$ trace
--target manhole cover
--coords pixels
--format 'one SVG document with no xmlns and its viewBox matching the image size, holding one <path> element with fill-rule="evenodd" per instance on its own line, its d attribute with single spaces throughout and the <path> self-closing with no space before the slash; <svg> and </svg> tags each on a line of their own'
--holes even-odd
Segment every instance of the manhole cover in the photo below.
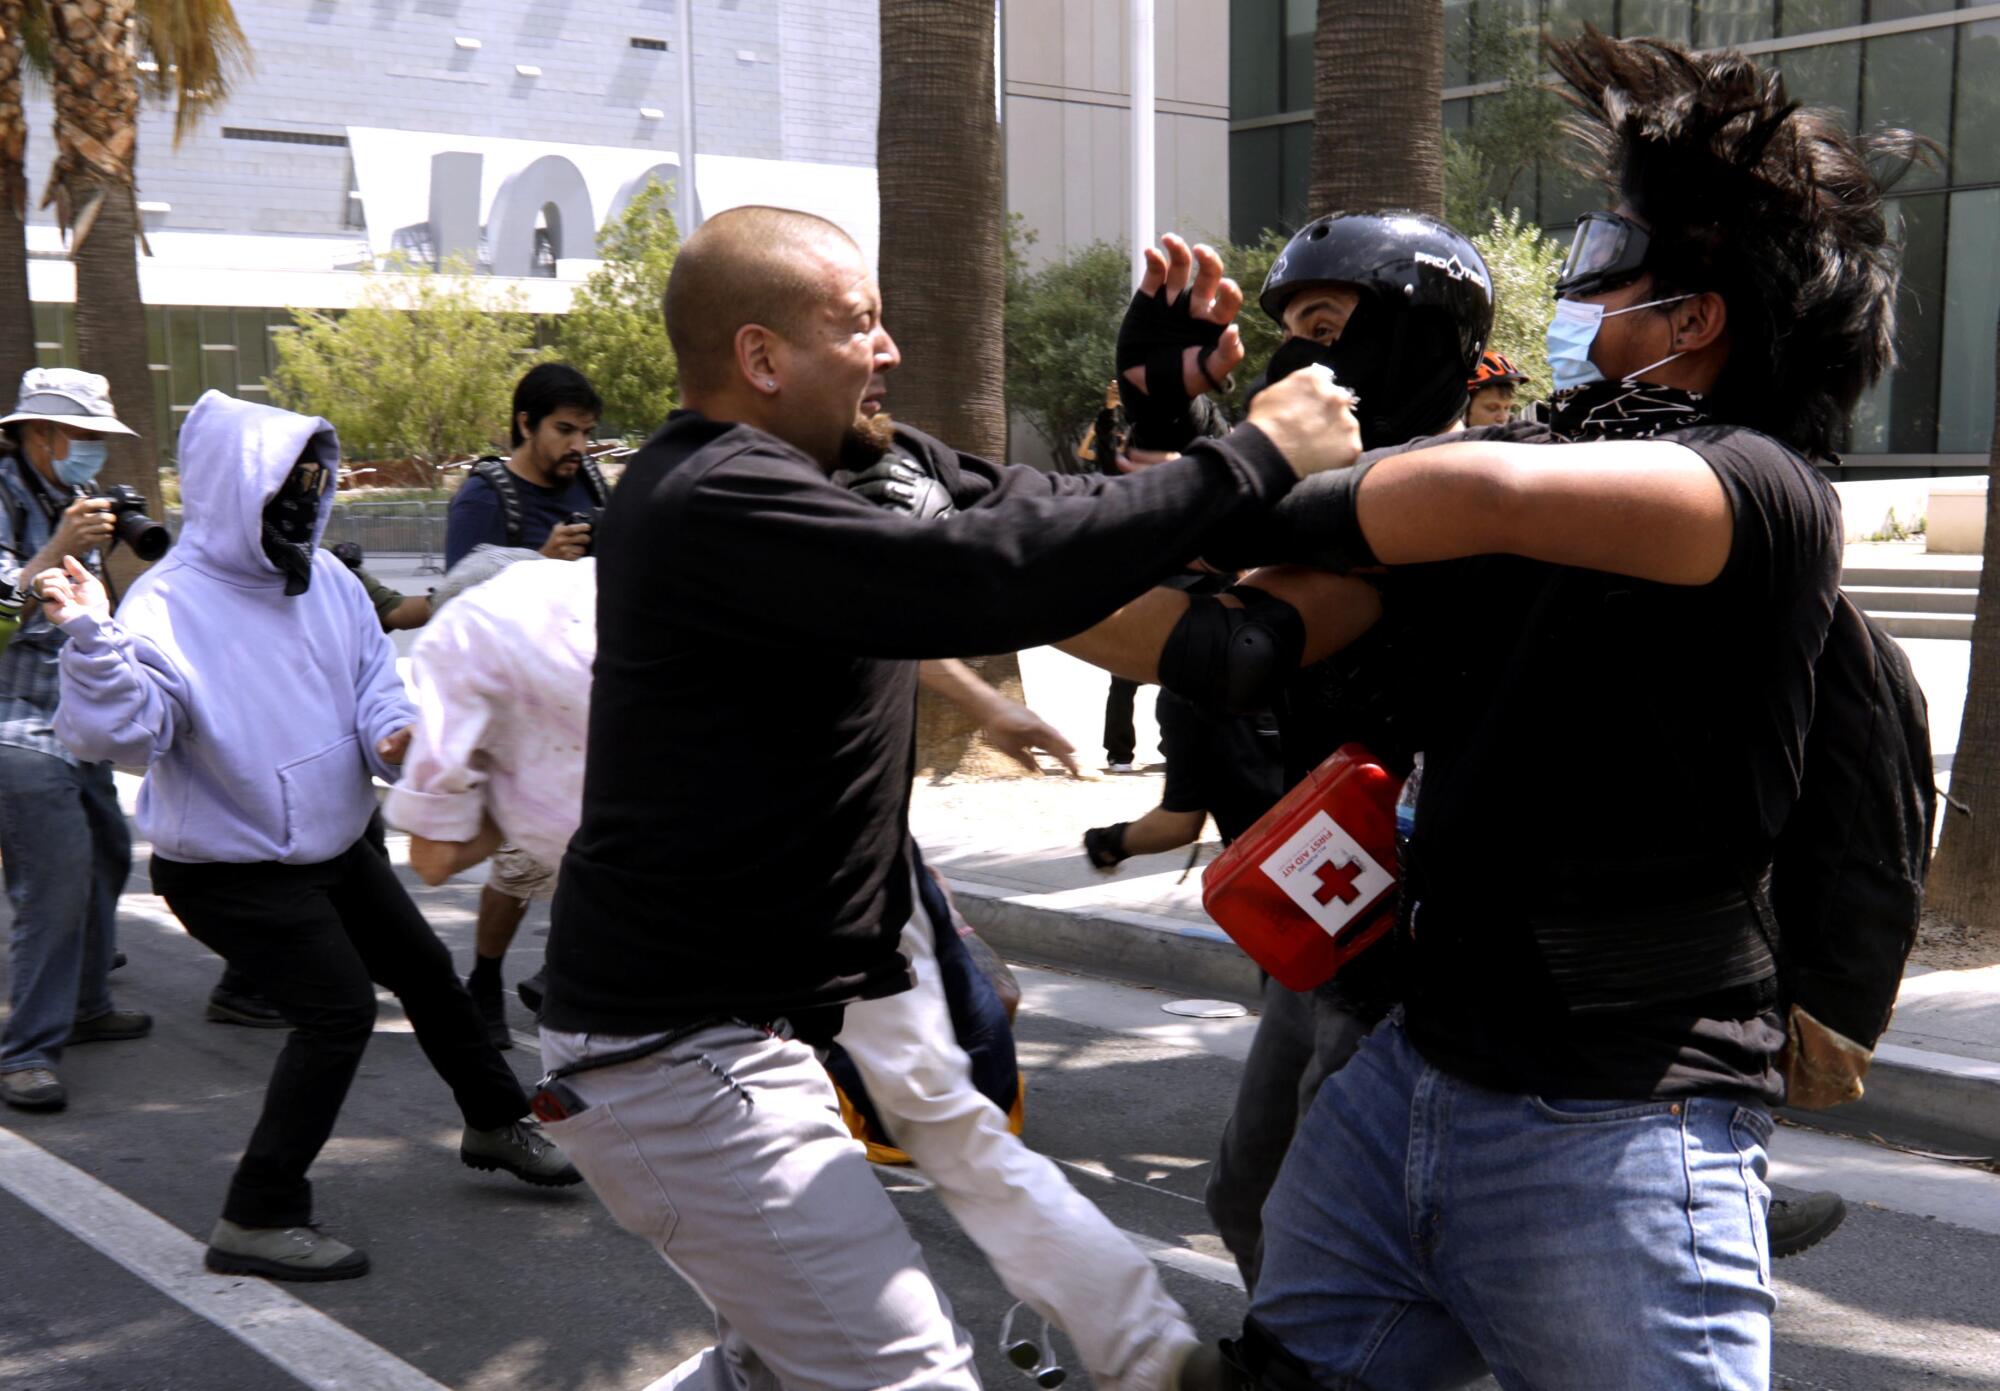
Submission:
<svg viewBox="0 0 2000 1391">
<path fill-rule="evenodd" d="M 1228 1001 L 1209 999 L 1188 999 L 1168 1002 L 1161 1007 L 1165 1012 L 1180 1016 L 1202 1019 L 1225 1019 L 1243 1017 L 1249 1012 L 1243 1005 Z"/>
</svg>

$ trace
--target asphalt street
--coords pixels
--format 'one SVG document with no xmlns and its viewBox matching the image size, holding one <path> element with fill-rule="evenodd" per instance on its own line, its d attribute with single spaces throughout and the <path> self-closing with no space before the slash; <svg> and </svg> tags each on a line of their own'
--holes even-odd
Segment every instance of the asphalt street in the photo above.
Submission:
<svg viewBox="0 0 2000 1391">
<path fill-rule="evenodd" d="M 0 1385 L 15 1391 L 290 1391 L 418 1391 L 592 1391 L 646 1387 L 706 1344 L 710 1327 L 703 1303 L 639 1240 L 617 1229 L 584 1188 L 547 1192 L 459 1165 L 456 1114 L 390 1000 L 332 1143 L 315 1169 L 318 1215 L 329 1231 L 370 1251 L 375 1270 L 363 1280 L 307 1287 L 207 1276 L 198 1257 L 283 1034 L 203 1022 L 202 1003 L 220 968 L 147 891 L 141 854 L 120 927 L 130 965 L 113 977 L 120 1004 L 155 1014 L 151 1040 L 71 1049 L 62 1068 L 72 1105 L 59 1115 L 0 1112 Z M 1244 1299 L 1198 1199 L 1254 1020 L 1199 1022 L 1163 1013 L 1168 996 L 1047 971 L 1025 971 L 1020 1053 L 1028 1073 L 1027 1135 L 1151 1252 L 1204 1336 L 1232 1332 Z M 1780 1266 L 1775 1387 L 1813 1391 L 2000 1386 L 2000 1176 L 1789 1128 L 1773 1146 L 1777 1183 L 1840 1187 L 1855 1211 L 1827 1245 Z M 884 1169 L 881 1175 L 978 1347 L 987 1386 L 1030 1386 L 994 1346 L 1009 1297 L 918 1175 Z M 477 874 L 417 897 L 461 962 L 469 961 Z M 509 958 L 509 982 L 534 969 L 547 917 L 537 909 Z M 515 1004 L 513 1064 L 525 1080 L 537 1072 L 530 1020 Z"/>
</svg>

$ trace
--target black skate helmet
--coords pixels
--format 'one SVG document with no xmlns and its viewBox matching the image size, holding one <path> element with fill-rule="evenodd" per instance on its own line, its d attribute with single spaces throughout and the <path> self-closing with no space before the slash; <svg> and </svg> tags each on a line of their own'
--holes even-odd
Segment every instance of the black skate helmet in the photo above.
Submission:
<svg viewBox="0 0 2000 1391">
<path fill-rule="evenodd" d="M 1362 399 L 1357 411 L 1366 447 L 1380 447 L 1441 430 L 1464 411 L 1468 379 L 1477 371 L 1493 325 L 1492 276 L 1470 240 L 1438 218 L 1413 212 L 1339 213 L 1309 223 L 1290 240 L 1271 268 L 1258 303 L 1279 324 L 1291 298 L 1308 287 L 1338 282 L 1360 289 L 1361 299 L 1336 344 L 1289 343 L 1274 356 L 1270 381 L 1314 360 L 1325 361 Z"/>
</svg>

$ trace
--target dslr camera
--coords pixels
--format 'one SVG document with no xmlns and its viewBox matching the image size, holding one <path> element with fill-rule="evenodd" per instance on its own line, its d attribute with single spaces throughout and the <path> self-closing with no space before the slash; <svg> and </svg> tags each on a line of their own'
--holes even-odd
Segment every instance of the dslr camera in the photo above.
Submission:
<svg viewBox="0 0 2000 1391">
<path fill-rule="evenodd" d="M 164 525 L 146 515 L 146 501 L 138 490 L 127 484 L 117 484 L 92 490 L 79 490 L 80 495 L 106 498 L 112 502 L 111 512 L 114 519 L 114 539 L 125 543 L 141 561 L 152 562 L 163 556 L 173 543 L 173 537 Z"/>
</svg>

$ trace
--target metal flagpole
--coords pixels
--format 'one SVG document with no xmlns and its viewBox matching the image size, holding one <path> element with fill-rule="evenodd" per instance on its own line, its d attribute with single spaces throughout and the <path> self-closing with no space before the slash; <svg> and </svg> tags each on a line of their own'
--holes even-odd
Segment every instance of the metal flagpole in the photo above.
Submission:
<svg viewBox="0 0 2000 1391">
<path fill-rule="evenodd" d="M 676 203 L 676 218 L 682 238 L 691 235 L 699 225 L 700 216 L 696 185 L 696 144 L 692 7 L 695 0 L 678 0 L 678 50 L 680 85 L 681 164 Z"/>
<path fill-rule="evenodd" d="M 1131 131 L 1130 225 L 1133 280 L 1135 287 L 1144 273 L 1143 250 L 1155 242 L 1155 131 L 1154 0 L 1129 0 Z"/>
</svg>

